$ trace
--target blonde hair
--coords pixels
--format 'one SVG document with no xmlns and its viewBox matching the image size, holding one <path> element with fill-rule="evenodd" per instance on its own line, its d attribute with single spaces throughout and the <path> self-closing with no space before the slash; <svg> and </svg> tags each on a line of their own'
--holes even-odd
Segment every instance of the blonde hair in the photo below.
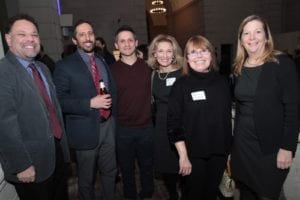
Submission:
<svg viewBox="0 0 300 200">
<path fill-rule="evenodd" d="M 202 49 L 206 49 L 210 52 L 211 56 L 211 62 L 209 68 L 209 69 L 214 71 L 218 71 L 217 61 L 214 47 L 213 46 L 209 41 L 208 39 L 200 35 L 196 35 L 189 38 L 185 46 L 184 55 L 183 71 L 183 75 L 188 75 L 189 73 L 189 65 L 187 61 L 188 51 L 188 49 L 192 47 L 198 49 L 198 48 Z"/>
<path fill-rule="evenodd" d="M 263 62 L 263 63 L 272 61 L 274 62 L 278 62 L 278 61 L 275 56 L 281 53 L 280 52 L 275 50 L 274 49 L 274 44 L 272 36 L 270 30 L 269 26 L 266 21 L 266 20 L 259 16 L 255 15 L 250 15 L 243 20 L 239 27 L 238 31 L 238 35 L 237 48 L 236 55 L 233 66 L 233 74 L 236 75 L 241 75 L 241 70 L 244 63 L 248 57 L 247 53 L 244 47 L 242 46 L 241 39 L 244 27 L 246 26 L 246 24 L 252 21 L 256 20 L 262 23 L 264 32 L 265 32 L 266 38 L 265 48 L 262 56 L 258 58 Z"/>
<path fill-rule="evenodd" d="M 161 42 L 168 42 L 172 45 L 173 53 L 173 60 L 172 64 L 174 68 L 179 69 L 182 67 L 183 58 L 182 55 L 182 51 L 178 43 L 175 38 L 169 35 L 167 35 L 159 34 L 154 38 L 149 46 L 148 51 L 148 58 L 147 62 L 150 67 L 155 70 L 157 70 L 159 69 L 159 65 L 154 55 L 157 49 L 158 44 Z"/>
</svg>

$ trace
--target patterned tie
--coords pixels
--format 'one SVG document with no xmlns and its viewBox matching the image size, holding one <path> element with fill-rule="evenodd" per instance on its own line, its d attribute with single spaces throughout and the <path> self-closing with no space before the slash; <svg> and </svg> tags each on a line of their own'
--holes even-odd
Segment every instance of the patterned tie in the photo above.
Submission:
<svg viewBox="0 0 300 200">
<path fill-rule="evenodd" d="M 57 116 L 56 111 L 50 99 L 48 94 L 44 83 L 41 76 L 36 67 L 32 62 L 29 66 L 31 68 L 33 77 L 34 80 L 46 105 L 49 116 L 51 128 L 54 136 L 55 138 L 60 139 L 62 135 L 62 128 L 60 124 Z"/>
<path fill-rule="evenodd" d="M 100 89 L 100 74 L 98 69 L 96 65 L 95 58 L 95 57 L 93 54 L 91 57 L 90 55 L 90 60 L 91 70 L 93 78 L 94 84 L 97 90 L 97 93 L 101 95 L 102 93 Z M 100 109 L 100 116 L 102 120 L 100 121 L 104 121 L 107 120 L 110 116 L 111 113 L 110 109 Z"/>
</svg>

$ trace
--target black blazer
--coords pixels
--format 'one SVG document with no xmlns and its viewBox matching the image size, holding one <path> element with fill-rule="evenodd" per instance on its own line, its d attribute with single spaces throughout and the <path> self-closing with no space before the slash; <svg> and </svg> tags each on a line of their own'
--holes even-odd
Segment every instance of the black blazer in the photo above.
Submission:
<svg viewBox="0 0 300 200">
<path fill-rule="evenodd" d="M 46 180 L 54 172 L 55 166 L 55 147 L 54 140 L 46 106 L 34 81 L 13 54 L 9 51 L 6 55 L 0 62 L 0 86 L 1 84 L 0 94 L 0 161 L 2 165 L 6 180 L 18 182 L 16 174 L 26 169 L 31 165 L 35 166 L 36 174 L 36 182 L 40 182 Z M 45 65 L 37 61 L 36 63 L 41 69 L 48 82 L 51 98 L 56 110 L 62 127 L 63 127 L 63 120 L 59 104 L 56 97 L 54 85 L 51 79 L 51 74 Z M 66 137 L 63 133 L 61 144 L 64 154 L 65 161 L 69 161 L 69 154 Z"/>
<path fill-rule="evenodd" d="M 70 147 L 79 150 L 94 149 L 98 143 L 100 122 L 98 109 L 90 109 L 90 99 L 98 94 L 93 81 L 92 74 L 78 52 L 77 50 L 75 53 L 58 62 L 56 65 L 53 77 L 55 85 L 56 85 L 57 93 L 65 118 L 67 136 Z M 96 55 L 102 62 L 105 67 L 108 74 L 109 84 L 109 88 L 113 103 L 112 112 L 113 116 L 115 114 L 116 96 L 116 92 L 115 85 L 110 72 L 109 68 L 102 57 Z"/>
<path fill-rule="evenodd" d="M 262 66 L 262 70 L 258 81 L 254 101 L 254 121 L 256 133 L 258 136 L 260 145 L 262 152 L 266 154 L 277 153 L 280 148 L 295 152 L 296 150 L 299 127 L 298 125 L 299 85 L 296 67 L 291 59 L 284 55 L 280 55 L 277 57 L 280 63 L 270 62 L 266 63 Z M 239 112 L 237 107 L 236 123 L 238 123 Z"/>
</svg>

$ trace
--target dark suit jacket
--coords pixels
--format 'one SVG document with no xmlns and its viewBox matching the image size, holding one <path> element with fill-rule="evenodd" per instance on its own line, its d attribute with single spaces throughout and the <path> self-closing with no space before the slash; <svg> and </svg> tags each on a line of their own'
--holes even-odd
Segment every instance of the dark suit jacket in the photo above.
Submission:
<svg viewBox="0 0 300 200">
<path fill-rule="evenodd" d="M 0 84 L 1 86 L 0 93 L 0 160 L 5 174 L 5 178 L 10 181 L 18 182 L 16 174 L 26 169 L 31 165 L 35 166 L 36 174 L 36 181 L 39 182 L 45 180 L 53 173 L 55 166 L 55 146 L 47 109 L 36 85 L 28 73 L 11 52 L 8 52 L 6 56 L 0 62 Z M 44 64 L 37 62 L 47 80 L 54 105 L 58 113 L 61 124 L 63 128 L 62 116 L 59 104 L 56 98 L 55 89 L 49 71 Z M 65 137 L 63 136 L 61 142 L 65 154 L 66 162 L 69 158 L 68 149 Z"/>
<path fill-rule="evenodd" d="M 90 109 L 90 99 L 96 96 L 97 92 L 93 81 L 92 74 L 78 52 L 78 51 L 57 63 L 55 69 L 53 76 L 55 85 L 56 85 L 58 97 L 60 101 L 65 118 L 67 136 L 70 147 L 79 150 L 94 149 L 98 143 L 100 122 L 99 113 L 99 109 Z M 115 112 L 114 107 L 116 101 L 115 86 L 110 71 L 103 58 L 97 55 L 104 65 L 108 74 L 109 84 L 109 91 L 112 97 L 113 103 L 113 116 Z"/>
<path fill-rule="evenodd" d="M 299 84 L 295 65 L 291 59 L 284 55 L 278 56 L 279 64 L 272 62 L 266 63 L 262 66 L 262 70 L 258 82 L 254 102 L 254 120 L 256 133 L 259 139 L 261 150 L 266 154 L 277 153 L 280 147 L 281 148 L 295 152 L 296 151 L 298 132 L 299 129 L 298 124 L 298 112 Z M 237 114 L 236 118 L 238 124 L 238 107 L 237 110 Z"/>
</svg>

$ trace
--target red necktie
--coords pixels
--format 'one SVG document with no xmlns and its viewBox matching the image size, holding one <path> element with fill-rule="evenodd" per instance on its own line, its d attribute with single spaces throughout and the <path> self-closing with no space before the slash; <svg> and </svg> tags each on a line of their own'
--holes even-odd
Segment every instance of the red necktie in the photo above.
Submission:
<svg viewBox="0 0 300 200">
<path fill-rule="evenodd" d="M 100 84 L 100 74 L 98 69 L 96 65 L 95 58 L 95 57 L 93 54 L 90 58 L 91 71 L 92 73 L 94 84 L 97 90 L 97 93 L 101 95 Z M 100 109 L 100 117 L 103 118 L 105 119 L 103 120 L 107 120 L 109 117 L 111 112 L 110 109 Z"/>
<path fill-rule="evenodd" d="M 32 72 L 33 78 L 39 90 L 46 105 L 49 116 L 51 128 L 54 136 L 59 139 L 60 139 L 62 134 L 62 128 L 60 124 L 57 116 L 56 111 L 50 99 L 48 94 L 44 83 L 40 74 L 33 63 L 32 63 L 28 65 L 32 70 Z"/>
</svg>

